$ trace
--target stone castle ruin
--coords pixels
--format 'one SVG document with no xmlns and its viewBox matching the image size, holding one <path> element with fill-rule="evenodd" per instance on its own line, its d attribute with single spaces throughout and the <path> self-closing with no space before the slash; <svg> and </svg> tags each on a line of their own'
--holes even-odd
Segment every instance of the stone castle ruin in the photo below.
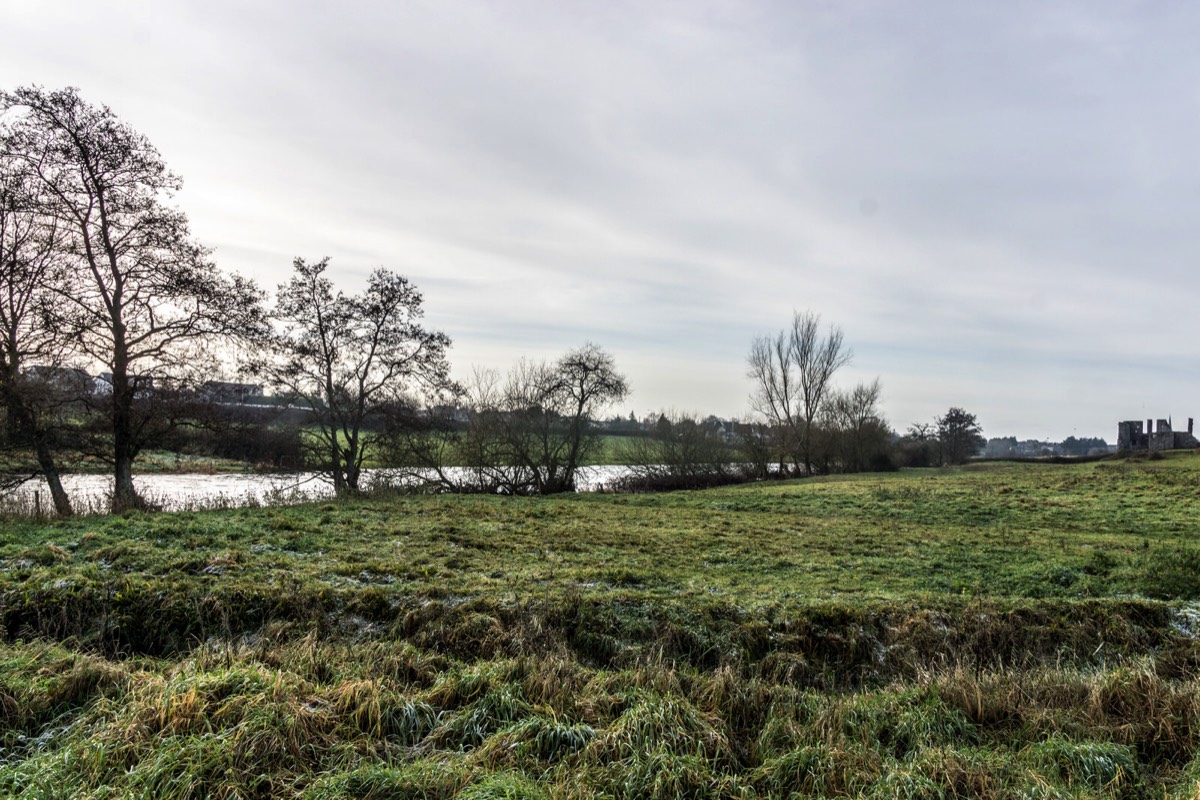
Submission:
<svg viewBox="0 0 1200 800">
<path fill-rule="evenodd" d="M 1152 420 L 1146 420 L 1145 429 L 1141 420 L 1125 421 L 1118 423 L 1117 451 L 1146 451 L 1155 452 L 1164 450 L 1200 447 L 1200 443 L 1194 435 L 1194 420 L 1189 417 L 1186 432 L 1173 431 L 1170 420 L 1157 419 L 1157 430 Z"/>
</svg>

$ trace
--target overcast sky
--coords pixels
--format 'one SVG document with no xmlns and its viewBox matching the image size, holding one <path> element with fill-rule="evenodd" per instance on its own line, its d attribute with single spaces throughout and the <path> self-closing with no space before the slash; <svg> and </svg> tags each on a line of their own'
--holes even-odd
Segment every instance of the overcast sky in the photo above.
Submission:
<svg viewBox="0 0 1200 800">
<path fill-rule="evenodd" d="M 427 322 L 451 335 L 456 375 L 466 377 L 473 365 L 505 368 L 521 356 L 550 358 L 590 340 L 611 350 L 634 392 L 619 412 L 671 409 L 740 417 L 749 408 L 745 360 L 752 338 L 784 328 L 795 309 L 815 311 L 842 328 L 856 358 L 838 379 L 844 385 L 880 377 L 886 418 L 899 430 L 958 405 L 976 413 L 988 436 L 1115 438 L 1118 419 L 1200 415 L 1200 73 L 1200 4 L 1118 2 L 588 2 L 332 2 L 0 0 L 0 83 L 77 87 L 149 137 L 186 184 L 176 199 L 223 268 L 254 277 L 271 290 L 287 278 L 293 257 L 331 257 L 333 278 L 347 293 L 360 290 L 370 269 L 385 265 L 409 276 L 425 293 Z"/>
</svg>

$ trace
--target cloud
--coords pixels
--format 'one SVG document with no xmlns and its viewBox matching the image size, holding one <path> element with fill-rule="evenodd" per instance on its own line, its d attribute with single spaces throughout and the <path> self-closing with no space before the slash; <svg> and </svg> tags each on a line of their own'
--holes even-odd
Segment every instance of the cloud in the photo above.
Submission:
<svg viewBox="0 0 1200 800">
<path fill-rule="evenodd" d="M 403 270 L 425 291 L 430 321 L 452 334 L 455 362 L 503 367 L 522 355 L 551 356 L 590 338 L 613 349 L 630 373 L 637 408 L 677 407 L 734 415 L 745 411 L 744 355 L 752 336 L 785 326 L 793 309 L 815 309 L 844 328 L 859 357 L 848 379 L 882 377 L 886 405 L 897 426 L 964 404 L 995 434 L 1104 434 L 1133 405 L 1151 403 L 1151 415 L 1187 415 L 1195 387 L 1181 375 L 1200 325 L 1186 310 L 1200 287 L 1190 262 L 1197 249 L 1197 157 L 1191 139 L 1200 109 L 1193 36 L 1200 11 L 1119 4 L 804 3 L 403 3 L 139 3 L 104 9 L 76 0 L 47 4 L 8 1 L 9 39 L 0 66 L 8 83 L 75 84 L 149 135 L 187 182 L 178 199 L 222 263 L 272 285 L 285 279 L 293 256 L 333 256 L 333 272 L 350 292 L 379 264 Z"/>
</svg>

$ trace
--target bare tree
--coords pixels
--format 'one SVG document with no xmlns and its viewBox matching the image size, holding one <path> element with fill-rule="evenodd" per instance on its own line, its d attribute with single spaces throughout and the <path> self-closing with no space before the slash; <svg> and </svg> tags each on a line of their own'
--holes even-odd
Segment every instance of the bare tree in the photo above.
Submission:
<svg viewBox="0 0 1200 800">
<path fill-rule="evenodd" d="M 63 407 L 81 399 L 58 379 L 69 345 L 49 319 L 55 299 L 54 287 L 65 279 L 58 253 L 61 238 L 55 220 L 42 214 L 40 208 L 44 200 L 24 163 L 6 159 L 0 162 L 0 396 L 5 414 L 5 442 L 12 448 L 32 447 L 38 468 L 47 483 L 56 512 L 64 517 L 72 513 L 71 503 L 61 481 L 55 450 L 60 427 L 54 420 Z"/>
<path fill-rule="evenodd" d="M 773 336 L 758 337 L 753 341 L 748 359 L 748 375 L 755 384 L 750 406 L 769 422 L 769 435 L 775 439 L 775 447 L 779 460 L 779 472 L 783 473 L 786 459 L 798 468 L 802 460 L 801 440 L 799 383 L 791 357 L 791 344 L 786 332 L 782 331 Z"/>
<path fill-rule="evenodd" d="M 449 424 L 440 426 L 442 430 L 452 430 L 452 446 L 444 448 L 442 461 L 427 459 L 420 462 L 423 466 L 438 464 L 438 476 L 442 488 L 460 492 L 491 492 L 522 493 L 536 482 L 527 466 L 516 462 L 509 446 L 509 426 L 511 421 L 505 403 L 502 379 L 496 370 L 477 368 L 457 399 L 457 406 L 463 417 L 456 431 Z M 458 469 L 447 470 L 442 467 L 450 463 Z M 438 437 L 444 443 L 447 437 Z"/>
<path fill-rule="evenodd" d="M 632 475 L 618 483 L 619 488 L 654 490 L 698 489 L 746 479 L 751 470 L 745 470 L 738 463 L 738 454 L 719 428 L 694 414 L 661 413 L 653 432 L 647 435 L 629 437 L 624 446 L 624 457 Z"/>
<path fill-rule="evenodd" d="M 760 337 L 753 342 L 748 360 L 748 375 L 755 384 L 751 402 L 754 410 L 765 416 L 781 434 L 781 448 L 797 468 L 802 466 L 807 474 L 813 471 L 814 426 L 830 391 L 834 374 L 851 360 L 853 353 L 845 344 L 841 329 L 831 324 L 822 335 L 819 314 L 807 311 L 794 313 L 790 328 L 768 337 Z"/>
<path fill-rule="evenodd" d="M 594 451 L 599 442 L 599 435 L 594 425 L 601 411 L 628 396 L 629 388 L 625 377 L 617 369 L 612 355 L 595 344 L 589 343 L 569 352 L 556 362 L 552 381 L 545 396 L 554 398 L 566 422 L 564 454 L 560 484 L 549 484 L 555 490 L 575 488 L 575 472 Z"/>
<path fill-rule="evenodd" d="M 535 481 L 524 466 L 514 463 L 507 442 L 508 420 L 504 406 L 500 375 L 494 370 L 477 368 L 465 386 L 453 385 L 446 390 L 407 404 L 407 413 L 390 415 L 380 440 L 379 458 L 394 478 L 410 489 L 462 493 L 526 493 Z"/>
<path fill-rule="evenodd" d="M 422 328 L 417 321 L 423 314 L 421 293 L 405 278 L 381 267 L 373 272 L 364 293 L 350 297 L 336 291 L 325 274 L 329 258 L 311 264 L 297 257 L 291 281 L 279 287 L 277 306 L 273 315 L 278 328 L 267 341 L 266 353 L 253 364 L 253 371 L 263 375 L 311 410 L 317 427 L 318 468 L 330 477 L 338 494 L 359 492 L 363 465 L 372 444 L 368 425 L 384 431 L 388 414 L 404 407 L 408 394 L 417 388 L 437 388 L 449 385 L 448 336 Z"/>
<path fill-rule="evenodd" d="M 111 395 L 107 404 L 115 482 L 113 504 L 117 509 L 141 504 L 132 482 L 132 463 L 148 442 L 150 404 L 138 404 L 148 393 L 183 379 L 189 369 L 201 369 L 222 337 L 256 332 L 261 324 L 261 293 L 250 281 L 221 274 L 209 258 L 209 253 L 192 239 L 184 213 L 165 204 L 181 186 L 180 178 L 168 170 L 157 149 L 142 135 L 116 117 L 108 107 L 87 104 L 73 87 L 52 92 L 36 86 L 0 94 L 0 109 L 17 116 L 5 133 L 0 157 L 26 164 L 49 198 L 44 211 L 55 220 L 64 237 L 62 255 L 72 260 L 72 281 L 60 292 L 55 325 L 75 341 L 83 355 L 106 366 L 111 375 Z"/>
<path fill-rule="evenodd" d="M 502 381 L 495 371 L 479 371 L 456 401 L 465 418 L 460 422 L 435 425 L 432 430 L 415 430 L 400 440 L 396 461 L 408 464 L 406 477 L 446 491 L 497 491 L 514 494 L 547 494 L 574 490 L 579 470 L 595 451 L 600 439 L 595 421 L 602 410 L 628 395 L 628 386 L 610 354 L 594 344 L 586 344 L 552 363 L 521 360 Z"/>
<path fill-rule="evenodd" d="M 844 472 L 858 472 L 888 464 L 888 443 L 889 431 L 879 411 L 878 405 L 882 386 L 877 378 L 871 383 L 859 384 L 847 391 L 832 390 L 827 407 L 826 418 L 840 470 Z"/>
<path fill-rule="evenodd" d="M 936 426 L 931 423 L 913 423 L 895 445 L 896 454 L 901 465 L 911 467 L 928 467 L 935 466 L 939 458 Z"/>
<path fill-rule="evenodd" d="M 529 489 L 535 493 L 548 494 L 574 490 L 579 469 L 595 449 L 600 437 L 593 424 L 599 412 L 626 397 L 629 391 L 625 377 L 618 371 L 611 354 L 594 344 L 589 343 L 570 351 L 553 364 L 522 361 L 510 373 L 503 392 L 506 441 L 512 462 L 523 467 L 532 484 Z"/>
</svg>

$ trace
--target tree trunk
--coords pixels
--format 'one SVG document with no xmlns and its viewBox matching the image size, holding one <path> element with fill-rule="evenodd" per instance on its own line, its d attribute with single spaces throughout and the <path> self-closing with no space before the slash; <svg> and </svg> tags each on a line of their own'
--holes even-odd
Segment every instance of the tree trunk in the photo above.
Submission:
<svg viewBox="0 0 1200 800">
<path fill-rule="evenodd" d="M 38 435 L 36 443 L 36 452 L 39 465 L 47 483 L 57 514 L 63 517 L 73 516 L 73 509 L 69 498 L 61 482 L 59 471 L 54 461 L 52 453 L 44 436 Z"/>
<path fill-rule="evenodd" d="M 359 482 L 361 471 L 357 456 L 353 448 L 348 448 L 344 451 L 345 469 L 345 482 L 347 490 L 347 494 L 358 494 L 359 490 Z"/>
<path fill-rule="evenodd" d="M 114 492 L 112 500 L 112 512 L 117 513 L 127 510 L 141 508 L 143 503 L 133 486 L 132 475 L 132 457 L 118 451 L 114 471 Z"/>
<path fill-rule="evenodd" d="M 347 444 L 343 452 L 347 490 L 348 494 L 355 495 L 359 494 L 361 473 L 361 443 L 358 422 L 350 426 L 350 431 L 346 433 Z"/>
<path fill-rule="evenodd" d="M 62 485 L 49 441 L 47 432 L 40 427 L 31 408 L 19 394 L 9 393 L 7 397 L 7 424 L 9 431 L 8 443 L 12 445 L 23 444 L 32 444 L 40 470 L 46 480 L 57 513 L 61 516 L 71 516 L 73 511 L 69 498 Z M 10 377 L 8 385 L 12 386 L 14 382 Z"/>
<path fill-rule="evenodd" d="M 114 491 L 112 501 L 112 512 L 142 508 L 144 504 L 134 488 L 132 476 L 132 466 L 136 450 L 133 439 L 132 391 L 127 375 L 114 373 L 113 400 L 114 482 Z"/>
<path fill-rule="evenodd" d="M 330 463 L 329 467 L 331 471 L 334 485 L 335 496 L 342 497 L 346 492 L 344 476 L 341 459 L 341 449 L 336 434 L 331 434 L 330 441 Z"/>
<path fill-rule="evenodd" d="M 10 446 L 14 446 L 20 441 L 23 431 L 17 415 L 13 413 L 11 401 L 9 413 L 5 415 L 5 436 L 4 441 Z"/>
</svg>

